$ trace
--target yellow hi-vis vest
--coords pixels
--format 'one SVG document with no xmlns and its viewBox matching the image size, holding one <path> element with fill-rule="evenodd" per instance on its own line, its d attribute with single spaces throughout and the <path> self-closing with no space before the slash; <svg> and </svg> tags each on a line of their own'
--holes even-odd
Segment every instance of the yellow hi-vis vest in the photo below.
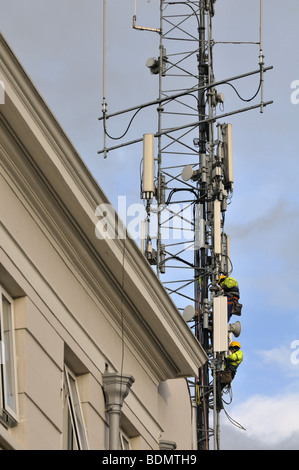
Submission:
<svg viewBox="0 0 299 470">
<path fill-rule="evenodd" d="M 238 367 L 241 363 L 243 360 L 243 352 L 240 350 L 237 351 L 231 354 L 226 357 L 226 362 L 227 366 L 226 367 L 234 373 L 235 373 Z"/>
<path fill-rule="evenodd" d="M 229 289 L 230 289 L 234 287 L 238 287 L 238 283 L 235 279 L 231 277 L 229 277 L 225 278 L 225 279 L 221 285 L 224 286 L 225 286 Z"/>
</svg>

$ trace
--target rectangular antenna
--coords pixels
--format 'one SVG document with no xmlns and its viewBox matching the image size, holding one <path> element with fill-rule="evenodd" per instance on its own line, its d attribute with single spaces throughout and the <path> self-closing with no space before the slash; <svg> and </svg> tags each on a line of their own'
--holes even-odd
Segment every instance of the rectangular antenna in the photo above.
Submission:
<svg viewBox="0 0 299 470">
<path fill-rule="evenodd" d="M 220 255 L 221 253 L 221 221 L 220 217 L 221 211 L 221 204 L 219 200 L 215 200 L 214 203 L 214 253 Z"/>
<path fill-rule="evenodd" d="M 221 126 L 222 130 L 223 153 L 224 163 L 224 172 L 225 184 L 231 191 L 233 186 L 233 163 L 232 140 L 232 124 L 224 124 Z"/>
<path fill-rule="evenodd" d="M 223 296 L 214 297 L 213 302 L 213 348 L 214 352 L 224 352 L 228 350 L 228 337 L 227 314 L 227 297 Z"/>
<path fill-rule="evenodd" d="M 154 185 L 154 134 L 144 134 L 143 139 L 143 185 L 142 198 L 149 200 L 153 199 L 154 194 L 155 190 Z"/>
</svg>

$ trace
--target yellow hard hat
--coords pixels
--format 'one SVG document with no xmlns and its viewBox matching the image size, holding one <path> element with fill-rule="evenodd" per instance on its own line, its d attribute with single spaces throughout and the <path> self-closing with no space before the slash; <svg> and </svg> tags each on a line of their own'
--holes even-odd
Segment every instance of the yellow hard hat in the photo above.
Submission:
<svg viewBox="0 0 299 470">
<path fill-rule="evenodd" d="M 220 275 L 218 280 L 218 284 L 222 284 L 220 283 L 227 277 L 224 275 Z"/>
<path fill-rule="evenodd" d="M 236 347 L 241 348 L 241 346 L 239 342 L 235 341 L 231 342 L 229 347 L 231 348 L 232 347 Z"/>
</svg>

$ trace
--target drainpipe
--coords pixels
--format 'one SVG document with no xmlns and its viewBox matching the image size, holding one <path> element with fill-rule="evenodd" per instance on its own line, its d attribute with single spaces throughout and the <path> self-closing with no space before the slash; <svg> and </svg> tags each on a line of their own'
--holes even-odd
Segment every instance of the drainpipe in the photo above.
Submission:
<svg viewBox="0 0 299 470">
<path fill-rule="evenodd" d="M 102 377 L 103 379 L 103 387 L 106 403 L 106 409 L 109 416 L 109 450 L 119 450 L 120 422 L 120 415 L 124 400 L 128 394 L 131 387 L 135 380 L 131 375 L 123 375 L 116 373 L 111 373 L 105 372 Z"/>
<path fill-rule="evenodd" d="M 197 439 L 197 404 L 196 402 L 192 400 L 191 403 L 191 416 L 192 436 L 192 450 L 198 450 Z"/>
<path fill-rule="evenodd" d="M 160 440 L 159 443 L 159 450 L 175 450 L 177 447 L 176 443 L 172 441 L 162 440 Z"/>
</svg>

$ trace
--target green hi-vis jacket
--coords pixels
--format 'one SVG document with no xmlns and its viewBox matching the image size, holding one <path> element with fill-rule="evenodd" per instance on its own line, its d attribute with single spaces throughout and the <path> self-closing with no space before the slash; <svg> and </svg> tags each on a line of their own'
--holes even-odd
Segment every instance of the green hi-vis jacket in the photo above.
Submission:
<svg viewBox="0 0 299 470">
<path fill-rule="evenodd" d="M 230 370 L 235 373 L 239 365 L 240 365 L 243 360 L 243 352 L 240 350 L 238 350 L 238 351 L 231 354 L 226 357 L 226 367 Z"/>
</svg>

